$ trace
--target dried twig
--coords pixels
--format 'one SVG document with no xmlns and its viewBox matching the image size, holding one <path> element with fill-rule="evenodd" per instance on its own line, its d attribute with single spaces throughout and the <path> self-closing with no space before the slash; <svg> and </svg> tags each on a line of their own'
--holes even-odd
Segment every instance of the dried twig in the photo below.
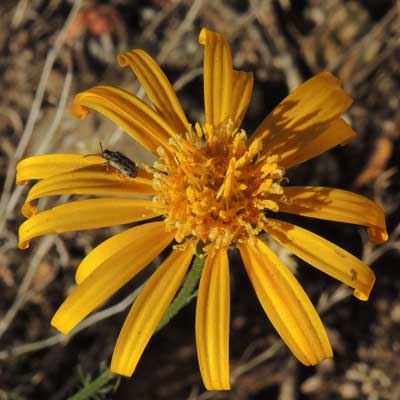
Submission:
<svg viewBox="0 0 400 400">
<path fill-rule="evenodd" d="M 119 313 L 128 308 L 139 294 L 145 284 L 142 284 L 120 302 L 114 305 L 96 313 L 90 316 L 83 321 L 74 329 L 67 336 L 60 333 L 39 341 L 28 343 L 14 347 L 8 350 L 4 350 L 0 352 L 0 360 L 38 351 L 47 348 L 51 347 L 57 344 L 68 342 L 71 338 L 79 332 L 101 321 Z"/>
<path fill-rule="evenodd" d="M 34 131 L 34 127 L 39 116 L 39 113 L 43 100 L 48 80 L 54 64 L 63 46 L 66 32 L 82 4 L 82 0 L 76 0 L 64 25 L 57 37 L 53 46 L 49 51 L 45 62 L 32 106 L 20 141 L 14 155 L 14 158 L 10 160 L 7 171 L 6 177 L 0 202 L 0 231 L 4 230 L 4 225 L 7 219 L 7 215 L 6 210 L 11 193 L 11 189 L 13 185 L 15 176 L 15 168 L 17 163 L 23 156 Z"/>
<path fill-rule="evenodd" d="M 163 47 L 157 59 L 158 62 L 161 63 L 165 62 L 170 52 L 175 48 L 176 48 L 178 43 L 186 32 L 190 29 L 194 21 L 205 4 L 205 0 L 195 0 L 186 15 L 184 19 L 177 29 L 174 34 Z"/>
<path fill-rule="evenodd" d="M 72 67 L 68 61 L 67 65 L 68 69 L 64 82 L 60 97 L 55 114 L 54 118 L 48 130 L 44 136 L 42 140 L 38 149 L 33 154 L 40 154 L 46 152 L 52 139 L 60 124 L 65 111 L 66 104 L 68 99 L 73 78 Z M 25 188 L 22 187 L 15 188 L 8 201 L 6 211 L 5 210 L 6 215 L 12 215 L 19 200 Z"/>
<path fill-rule="evenodd" d="M 386 14 L 384 18 L 378 22 L 376 24 L 367 34 L 363 35 L 361 39 L 348 48 L 349 49 L 334 60 L 327 66 L 327 70 L 332 71 L 337 71 L 345 61 L 350 55 L 354 57 L 354 55 L 360 52 L 374 40 L 376 40 L 384 34 L 387 27 L 391 26 L 397 17 L 398 11 L 396 6 L 392 6 L 394 7 Z"/>
<path fill-rule="evenodd" d="M 194 79 L 203 74 L 203 68 L 196 68 L 190 70 L 183 74 L 174 82 L 173 86 L 176 91 L 179 91 Z"/>
<path fill-rule="evenodd" d="M 297 65 L 287 42 L 279 26 L 274 10 L 272 2 L 263 2 L 252 0 L 250 3 L 256 17 L 268 34 L 268 36 L 274 39 L 275 51 L 275 60 L 284 71 L 289 90 L 291 91 L 298 87 L 303 80 L 302 75 Z"/>
<path fill-rule="evenodd" d="M 287 367 L 284 374 L 284 378 L 280 386 L 278 400 L 297 400 L 298 398 L 297 384 L 298 384 L 297 380 L 297 376 L 298 362 L 293 358 L 291 358 L 288 363 Z"/>
<path fill-rule="evenodd" d="M 159 26 L 167 17 L 171 15 L 174 10 L 182 3 L 182 0 L 177 0 L 166 4 L 157 14 L 148 25 L 141 35 L 140 40 L 138 41 L 143 41 L 151 39 L 154 33 Z"/>
<path fill-rule="evenodd" d="M 383 173 L 392 154 L 394 149 L 394 140 L 400 135 L 397 133 L 391 135 L 387 134 L 385 127 L 383 131 L 376 141 L 373 152 L 369 158 L 368 163 L 361 172 L 356 179 L 354 183 L 355 187 L 361 187 L 370 183 Z"/>
<path fill-rule="evenodd" d="M 263 352 L 253 358 L 247 362 L 240 365 L 233 370 L 231 376 L 231 381 L 234 382 L 242 375 L 247 372 L 264 362 L 273 357 L 283 346 L 283 341 L 277 341 L 271 346 Z"/>
<path fill-rule="evenodd" d="M 31 259 L 26 273 L 22 282 L 18 289 L 16 297 L 12 305 L 4 316 L 0 322 L 0 338 L 4 333 L 9 327 L 18 312 L 25 302 L 29 295 L 29 288 L 39 265 L 42 260 L 47 254 L 54 242 L 54 237 L 50 236 L 41 239 L 41 240 L 37 250 Z"/>
</svg>

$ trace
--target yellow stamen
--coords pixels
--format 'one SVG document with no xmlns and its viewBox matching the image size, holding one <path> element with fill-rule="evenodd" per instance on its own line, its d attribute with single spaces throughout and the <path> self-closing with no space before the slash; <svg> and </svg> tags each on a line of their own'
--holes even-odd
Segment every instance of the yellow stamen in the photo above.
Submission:
<svg viewBox="0 0 400 400">
<path fill-rule="evenodd" d="M 263 229 L 266 212 L 277 212 L 279 208 L 276 196 L 284 193 L 281 183 L 284 178 L 284 169 L 279 167 L 279 157 L 274 155 L 260 156 L 263 144 L 257 139 L 248 146 L 247 135 L 243 130 L 237 130 L 229 119 L 223 124 L 217 126 L 194 124 L 194 130 L 176 137 L 169 142 L 174 154 L 172 160 L 169 154 L 159 152 L 161 160 L 156 163 L 153 178 L 153 187 L 156 192 L 156 201 L 162 203 L 166 210 L 166 224 L 168 231 L 176 230 L 175 239 L 185 247 L 186 240 L 201 241 L 207 250 L 207 243 L 214 242 L 216 248 L 226 247 L 234 243 L 244 241 L 257 234 Z"/>
</svg>

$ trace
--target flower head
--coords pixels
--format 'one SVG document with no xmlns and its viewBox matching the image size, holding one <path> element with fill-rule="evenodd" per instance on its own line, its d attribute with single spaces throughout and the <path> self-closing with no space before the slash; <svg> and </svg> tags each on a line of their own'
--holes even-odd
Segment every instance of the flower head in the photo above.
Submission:
<svg viewBox="0 0 400 400">
<path fill-rule="evenodd" d="M 252 73 L 234 70 L 229 46 L 222 35 L 203 29 L 200 35 L 200 43 L 205 46 L 204 72 L 205 123 L 190 125 L 169 81 L 155 61 L 143 50 L 133 50 L 119 55 L 120 66 L 130 66 L 144 87 L 152 107 L 127 91 L 109 86 L 99 86 L 76 95 L 72 112 L 81 119 L 92 109 L 105 115 L 158 157 L 155 165 L 142 167 L 136 177 L 125 176 L 112 166 L 105 167 L 103 157 L 57 154 L 31 157 L 20 162 L 17 169 L 17 183 L 22 184 L 31 179 L 40 180 L 30 190 L 21 212 L 29 219 L 20 226 L 20 248 L 27 248 L 31 239 L 44 234 L 96 228 L 160 218 L 155 222 L 145 222 L 112 237 L 99 245 L 83 259 L 76 272 L 77 287 L 61 306 L 52 320 L 52 325 L 66 334 L 91 312 L 143 269 L 171 243 L 175 243 L 171 253 L 151 277 L 133 305 L 117 341 L 111 366 L 112 371 L 128 376 L 132 374 L 145 347 L 184 279 L 197 246 L 201 245 L 205 263 L 199 286 L 196 315 L 196 341 L 201 374 L 207 389 L 229 389 L 229 273 L 228 250 L 232 245 L 238 248 L 261 305 L 284 341 L 299 360 L 306 365 L 313 365 L 332 355 L 331 346 L 321 321 L 309 299 L 291 272 L 258 236 L 264 232 L 310 264 L 352 287 L 357 298 L 367 300 L 375 280 L 374 273 L 367 265 L 341 248 L 313 233 L 275 217 L 276 211 L 367 226 L 371 242 L 380 243 L 387 239 L 384 214 L 377 204 L 359 195 L 339 189 L 310 186 L 288 186 L 285 177 L 286 170 L 353 138 L 355 133 L 341 117 L 352 101 L 341 87 L 339 80 L 327 72 L 320 73 L 303 84 L 279 104 L 261 123 L 251 137 L 240 127 L 249 102 L 253 85 Z M 62 194 L 121 195 L 73 201 L 39 213 L 31 202 L 41 197 Z"/>
</svg>

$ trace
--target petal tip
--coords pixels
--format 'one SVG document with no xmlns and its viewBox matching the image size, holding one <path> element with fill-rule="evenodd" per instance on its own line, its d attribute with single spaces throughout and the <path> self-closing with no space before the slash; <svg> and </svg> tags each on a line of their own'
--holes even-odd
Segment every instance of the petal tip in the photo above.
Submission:
<svg viewBox="0 0 400 400">
<path fill-rule="evenodd" d="M 78 269 L 75 274 L 75 281 L 77 285 L 79 285 L 83 282 L 84 278 L 83 274 L 80 271 L 79 273 L 79 269 Z"/>
<path fill-rule="evenodd" d="M 375 280 L 375 277 L 370 287 L 365 290 L 361 290 L 356 288 L 355 289 L 353 292 L 354 297 L 361 301 L 368 301 L 369 299 L 370 293 L 374 284 Z"/>
<path fill-rule="evenodd" d="M 21 250 L 25 250 L 29 248 L 30 246 L 30 241 L 28 240 L 24 241 L 20 241 L 18 245 L 18 248 Z"/>
<path fill-rule="evenodd" d="M 357 135 L 355 131 L 354 134 L 353 134 L 347 139 L 339 144 L 339 145 L 343 147 L 346 146 L 351 143 L 356 136 Z"/>
<path fill-rule="evenodd" d="M 75 281 L 77 285 L 79 285 L 89 276 L 92 271 L 88 271 L 87 269 L 82 267 L 82 265 L 86 257 L 84 259 L 78 267 L 75 274 Z"/>
<path fill-rule="evenodd" d="M 25 186 L 28 182 L 28 180 L 20 180 L 22 179 L 18 177 L 18 173 L 17 171 L 16 184 L 16 185 L 21 186 Z"/>
<path fill-rule="evenodd" d="M 131 377 L 134 371 L 133 369 L 128 367 L 128 365 L 122 363 L 118 356 L 115 356 L 115 353 L 114 355 L 111 362 L 110 369 L 111 372 L 127 377 Z"/>
<path fill-rule="evenodd" d="M 51 325 L 60 332 L 65 335 L 66 335 L 70 332 L 72 328 L 68 325 L 70 325 L 67 320 L 59 315 L 59 311 L 57 311 L 52 318 L 50 322 Z"/>
<path fill-rule="evenodd" d="M 330 353 L 328 353 L 324 355 L 320 358 L 319 358 L 314 362 L 310 363 L 309 367 L 310 366 L 314 366 L 324 362 L 325 361 L 329 359 L 333 358 L 333 353 L 331 347 L 329 352 Z"/>
<path fill-rule="evenodd" d="M 375 244 L 380 244 L 385 242 L 388 238 L 388 234 L 386 230 L 387 229 L 381 229 L 370 227 L 368 230 L 368 235 L 370 242 L 374 243 Z"/>
<path fill-rule="evenodd" d="M 361 301 L 368 301 L 370 295 L 357 289 L 353 292 L 354 297 Z"/>
<path fill-rule="evenodd" d="M 23 186 L 27 184 L 29 179 L 25 179 L 23 172 L 27 162 L 26 160 L 28 160 L 32 157 L 28 157 L 18 162 L 16 166 L 16 185 L 21 186 Z"/>
<path fill-rule="evenodd" d="M 77 118 L 81 119 L 85 118 L 88 114 L 89 113 L 89 109 L 84 106 L 81 105 L 81 98 L 84 93 L 83 93 L 76 95 L 72 104 L 71 109 L 71 113 Z"/>
<path fill-rule="evenodd" d="M 325 78 L 326 79 L 332 81 L 332 83 L 334 83 L 340 86 L 342 86 L 342 81 L 334 75 L 331 72 L 326 70 L 327 71 L 323 71 L 316 75 L 316 76 Z"/>
<path fill-rule="evenodd" d="M 373 287 L 376 279 L 375 275 L 371 270 L 372 275 L 369 281 L 365 286 L 365 287 L 361 289 L 356 287 L 353 293 L 354 297 L 361 301 L 368 301 L 369 299 L 370 294 Z"/>
<path fill-rule="evenodd" d="M 198 39 L 200 44 L 205 45 L 206 43 L 206 38 L 208 30 L 206 28 L 202 28 L 202 30 L 201 30 L 199 35 L 199 39 Z"/>
<path fill-rule="evenodd" d="M 120 53 L 117 57 L 117 61 L 119 66 L 121 67 L 125 67 L 129 64 L 127 58 L 127 53 L 129 52 L 122 52 L 124 53 Z"/>
<path fill-rule="evenodd" d="M 37 213 L 37 207 L 32 205 L 30 202 L 25 202 L 21 209 L 21 211 L 22 215 L 26 218 L 30 218 L 31 217 Z"/>
<path fill-rule="evenodd" d="M 205 388 L 209 391 L 226 391 L 231 390 L 231 387 L 229 383 L 224 383 L 226 384 L 205 384 Z"/>
</svg>

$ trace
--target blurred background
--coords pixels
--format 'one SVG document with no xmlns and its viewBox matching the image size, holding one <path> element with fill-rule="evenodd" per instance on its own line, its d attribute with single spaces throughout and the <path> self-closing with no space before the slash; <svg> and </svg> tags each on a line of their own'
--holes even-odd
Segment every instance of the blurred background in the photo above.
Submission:
<svg viewBox="0 0 400 400">
<path fill-rule="evenodd" d="M 393 0 L 224 0 L 71 1 L 63 0 L 2 0 L 0 6 L 0 310 L 0 400 L 47 399 L 217 399 L 252 400 L 271 399 L 290 400 L 327 399 L 400 399 L 400 220 L 399 216 L 400 60 L 400 3 Z M 341 79 L 355 102 L 345 117 L 359 134 L 351 143 L 333 150 L 290 171 L 289 179 L 296 184 L 332 186 L 355 191 L 380 203 L 385 208 L 390 236 L 388 243 L 373 248 L 368 242 L 365 230 L 355 226 L 300 218 L 296 222 L 343 247 L 372 266 L 378 277 L 370 301 L 365 303 L 352 298 L 352 291 L 300 261 L 274 244 L 274 249 L 297 276 L 318 309 L 332 343 L 335 357 L 315 367 L 304 367 L 295 360 L 264 315 L 236 254 L 231 256 L 231 392 L 207 392 L 202 385 L 196 357 L 194 329 L 194 301 L 150 340 L 133 379 L 117 379 L 105 373 L 118 334 L 137 288 L 158 265 L 158 261 L 84 322 L 74 334 L 64 337 L 49 326 L 50 317 L 73 288 L 75 267 L 90 250 L 122 227 L 45 237 L 34 241 L 28 251 L 17 250 L 17 229 L 23 218 L 19 212 L 28 187 L 15 187 L 15 165 L 20 159 L 31 155 L 55 152 L 90 154 L 98 152 L 100 140 L 105 148 L 121 151 L 138 161 L 151 162 L 151 157 L 111 122 L 95 113 L 80 122 L 71 116 L 69 106 L 76 93 L 98 84 L 117 85 L 144 97 L 143 91 L 130 70 L 119 68 L 115 60 L 118 52 L 138 47 L 144 49 L 157 59 L 174 85 L 191 121 L 204 121 L 202 75 L 203 49 L 197 42 L 202 26 L 223 33 L 231 45 L 235 68 L 255 72 L 255 82 L 252 100 L 243 128 L 249 133 L 290 91 L 317 72 L 329 70 Z M 95 381 L 97 398 L 81 392 Z M 39 201 L 39 208 L 48 207 L 60 200 L 52 198 Z"/>
</svg>

